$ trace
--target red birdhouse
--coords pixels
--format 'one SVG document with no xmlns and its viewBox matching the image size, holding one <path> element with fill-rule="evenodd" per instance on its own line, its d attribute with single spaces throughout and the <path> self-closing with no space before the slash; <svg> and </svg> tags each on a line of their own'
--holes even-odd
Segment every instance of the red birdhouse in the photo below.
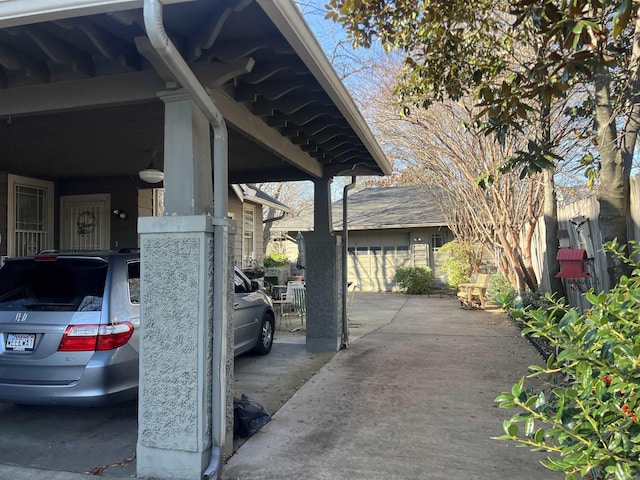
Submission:
<svg viewBox="0 0 640 480">
<path fill-rule="evenodd" d="M 558 250 L 557 259 L 560 263 L 560 272 L 555 275 L 556 277 L 563 278 L 585 278 L 590 276 L 589 273 L 585 272 L 584 266 L 587 259 L 586 251 L 583 249 L 575 249 L 566 248 Z"/>
</svg>

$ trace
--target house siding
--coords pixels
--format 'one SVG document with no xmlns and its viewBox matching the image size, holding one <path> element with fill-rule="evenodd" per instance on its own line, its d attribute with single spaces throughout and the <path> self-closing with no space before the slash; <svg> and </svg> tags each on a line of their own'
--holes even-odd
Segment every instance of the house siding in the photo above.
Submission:
<svg viewBox="0 0 640 480">
<path fill-rule="evenodd" d="M 139 217 L 153 216 L 153 189 L 138 189 L 138 207 L 137 211 Z"/>
<path fill-rule="evenodd" d="M 118 209 L 126 211 L 130 216 L 126 219 L 110 216 L 110 248 L 114 250 L 139 247 L 139 239 L 137 229 L 137 217 L 153 216 L 153 188 L 147 188 L 141 189 L 137 187 L 136 180 L 129 177 L 115 177 L 111 178 L 69 179 L 56 184 L 54 206 L 55 212 L 54 221 L 56 226 L 54 237 L 55 248 L 59 248 L 60 196 L 84 195 L 100 193 L 110 193 L 112 209 Z M 0 256 L 7 256 L 8 208 L 8 172 L 0 172 Z M 238 231 L 236 235 L 230 237 L 236 265 L 242 266 L 242 226 L 243 204 L 236 196 L 229 196 L 229 212 L 233 214 L 237 224 Z M 252 202 L 246 202 L 255 207 L 254 225 L 255 239 L 255 258 L 261 260 L 264 255 L 262 236 L 262 205 Z"/>
<path fill-rule="evenodd" d="M 263 260 L 264 256 L 263 224 L 262 221 L 263 220 L 262 205 L 257 204 L 256 206 L 254 218 L 255 245 L 255 251 L 256 259 L 260 262 Z"/>
<path fill-rule="evenodd" d="M 241 202 L 236 196 L 230 196 L 228 206 L 229 213 L 232 214 L 237 226 L 237 232 L 233 239 L 234 264 L 241 268 L 243 267 L 242 262 L 242 248 L 243 236 L 242 232 L 243 226 L 243 210 L 245 203 Z M 256 260 L 261 261 L 264 256 L 263 238 L 262 234 L 263 230 L 262 219 L 262 205 L 251 202 L 245 202 L 249 205 L 253 205 L 255 209 L 254 220 L 254 254 Z"/>
<path fill-rule="evenodd" d="M 233 253 L 234 265 L 241 266 L 242 254 L 242 232 L 243 204 L 237 197 L 233 196 L 229 198 L 228 206 L 229 212 L 236 223 L 237 230 L 235 235 L 230 236 L 230 241 L 233 241 Z"/>
<path fill-rule="evenodd" d="M 441 227 L 433 228 L 359 231 L 349 231 L 348 248 L 349 253 L 347 262 L 348 276 L 348 281 L 357 283 L 361 291 L 396 291 L 397 287 L 395 279 L 396 270 L 401 267 L 410 267 L 417 266 L 430 268 L 433 272 L 436 281 L 443 281 L 440 272 L 445 256 L 434 249 L 433 240 L 436 234 L 441 242 L 446 243 L 453 238 L 451 233 L 448 229 Z"/>
</svg>

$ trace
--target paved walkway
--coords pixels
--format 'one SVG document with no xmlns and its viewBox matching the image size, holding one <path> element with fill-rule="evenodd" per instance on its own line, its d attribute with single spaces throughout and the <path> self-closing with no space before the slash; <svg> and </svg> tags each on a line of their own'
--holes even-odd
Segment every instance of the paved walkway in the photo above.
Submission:
<svg viewBox="0 0 640 480">
<path fill-rule="evenodd" d="M 506 479 L 560 479 L 564 477 L 544 468 L 538 463 L 543 456 L 490 438 L 502 434 L 502 420 L 513 412 L 498 409 L 493 401 L 499 393 L 508 389 L 525 373 L 528 365 L 542 361 L 537 353 L 502 313 L 461 310 L 457 301 L 449 298 L 412 297 L 392 294 L 361 294 L 357 295 L 351 316 L 354 334 L 358 336 L 358 326 L 372 331 L 371 324 L 380 327 L 353 342 L 349 350 L 338 353 L 275 414 L 271 422 L 245 443 L 222 471 L 224 480 L 315 479 L 384 480 L 397 479 L 495 480 Z"/>
<path fill-rule="evenodd" d="M 332 356 L 307 353 L 301 335 L 281 335 L 271 355 L 264 357 L 239 357 L 236 362 L 236 388 L 255 397 L 273 412 L 285 402 L 265 427 L 243 444 L 222 471 L 224 480 L 278 479 L 333 480 L 421 479 L 472 480 L 530 479 L 549 480 L 565 478 L 545 469 L 538 463 L 543 456 L 489 438 L 502 434 L 502 420 L 513 412 L 498 409 L 492 400 L 526 373 L 527 366 L 542 360 L 503 313 L 461 309 L 455 298 L 415 297 L 396 294 L 357 293 L 350 315 L 352 346 Z M 80 464 L 86 456 L 114 448 L 114 442 L 123 438 L 106 429 L 111 423 L 111 412 L 97 418 L 93 427 L 81 428 L 82 436 L 61 446 L 53 443 L 55 429 L 48 438 L 42 431 L 61 415 L 46 408 L 33 410 L 34 419 L 25 431 L 36 433 L 30 448 L 0 463 L 0 479 L 87 480 L 95 477 L 84 475 Z M 67 462 L 76 458 L 78 465 L 72 468 L 55 468 L 53 462 L 28 461 L 26 456 L 45 457 L 54 446 Z M 106 469 L 102 474 L 115 479 L 135 477 L 135 461 Z M 5 430 L 2 449 L 14 443 Z M 109 464 L 113 461 L 95 458 L 90 465 Z M 63 418 L 60 428 L 66 431 L 73 427 Z M 135 441 L 135 422 L 127 428 Z M 126 457 L 125 453 L 112 452 L 118 460 Z M 130 407 L 131 415 L 135 419 L 135 405 Z"/>
</svg>

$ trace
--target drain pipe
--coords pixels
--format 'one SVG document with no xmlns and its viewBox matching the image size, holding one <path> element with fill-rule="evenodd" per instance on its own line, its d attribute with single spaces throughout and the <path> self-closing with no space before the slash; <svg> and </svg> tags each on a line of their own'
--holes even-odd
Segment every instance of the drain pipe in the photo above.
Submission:
<svg viewBox="0 0 640 480">
<path fill-rule="evenodd" d="M 226 277 L 229 266 L 228 259 L 228 233 L 229 227 L 227 218 L 228 206 L 227 190 L 228 186 L 228 137 L 226 125 L 223 117 L 205 90 L 168 36 L 163 24 L 163 7 L 159 0 L 143 0 L 144 23 L 148 38 L 162 60 L 182 87 L 187 90 L 198 107 L 208 120 L 213 129 L 214 147 L 213 169 L 214 173 L 214 215 L 212 221 L 214 232 L 213 305 L 213 321 L 212 396 L 212 448 L 210 464 L 203 475 L 217 479 L 220 475 L 222 464 L 222 450 L 226 434 L 226 415 L 227 313 L 227 295 L 228 291 Z"/>
<path fill-rule="evenodd" d="M 351 183 L 344 186 L 343 193 L 343 228 L 342 251 L 342 284 L 343 288 L 342 303 L 342 349 L 348 349 L 349 343 L 349 336 L 347 310 L 348 290 L 347 279 L 348 239 L 347 214 L 347 199 L 348 191 L 354 188 L 356 183 L 356 176 L 351 176 Z"/>
</svg>

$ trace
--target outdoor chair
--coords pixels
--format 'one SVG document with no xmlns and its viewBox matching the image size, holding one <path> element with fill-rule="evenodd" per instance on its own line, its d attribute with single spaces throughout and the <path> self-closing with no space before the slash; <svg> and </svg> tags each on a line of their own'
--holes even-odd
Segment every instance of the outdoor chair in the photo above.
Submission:
<svg viewBox="0 0 640 480">
<path fill-rule="evenodd" d="M 304 327 L 304 323 L 306 312 L 306 288 L 302 285 L 297 286 L 292 286 L 291 291 L 293 298 L 292 314 L 299 315 L 301 323 L 300 327 L 295 328 L 291 331 L 295 331 Z"/>
<path fill-rule="evenodd" d="M 459 292 L 457 293 L 457 297 L 461 304 L 463 306 L 468 309 L 475 308 L 485 308 L 486 294 L 490 277 L 488 274 L 478 274 L 474 283 L 464 283 L 459 285 Z"/>
<path fill-rule="evenodd" d="M 279 298 L 273 301 L 274 306 L 276 307 L 280 325 L 284 319 L 289 325 L 291 328 L 290 317 L 295 310 L 296 312 L 296 294 L 295 292 L 305 288 L 303 282 L 293 281 L 289 281 L 287 284 L 286 291 L 281 294 Z M 300 301 L 298 298 L 298 309 L 300 309 Z M 306 301 L 304 302 L 305 308 L 304 312 L 306 313 Z"/>
</svg>

